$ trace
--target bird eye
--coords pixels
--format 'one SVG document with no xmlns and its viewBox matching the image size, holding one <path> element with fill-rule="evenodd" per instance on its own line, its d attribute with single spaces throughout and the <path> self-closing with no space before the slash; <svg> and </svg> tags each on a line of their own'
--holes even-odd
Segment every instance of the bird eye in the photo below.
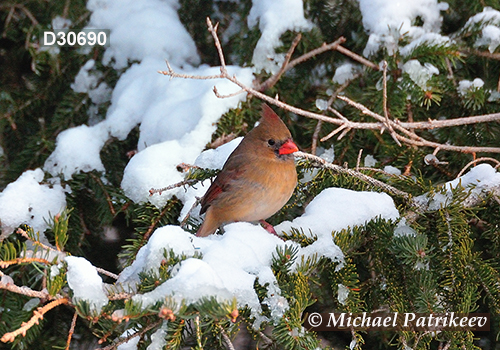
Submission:
<svg viewBox="0 0 500 350">
<path fill-rule="evenodd" d="M 268 142 L 269 145 L 272 146 L 276 144 L 274 143 L 276 143 L 274 139 L 269 139 Z"/>
</svg>

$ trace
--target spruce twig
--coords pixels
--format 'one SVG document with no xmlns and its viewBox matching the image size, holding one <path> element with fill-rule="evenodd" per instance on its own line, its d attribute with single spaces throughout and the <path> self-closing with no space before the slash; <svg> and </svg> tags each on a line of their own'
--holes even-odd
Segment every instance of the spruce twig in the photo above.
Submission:
<svg viewBox="0 0 500 350">
<path fill-rule="evenodd" d="M 218 324 L 218 328 L 220 329 L 222 337 L 228 349 L 229 350 L 235 350 L 234 346 L 231 341 L 229 337 L 225 331 L 223 327 Z"/>
<path fill-rule="evenodd" d="M 13 332 L 5 333 L 0 340 L 5 343 L 8 342 L 13 342 L 18 335 L 22 335 L 24 337 L 29 329 L 36 324 L 38 324 L 40 319 L 43 319 L 44 314 L 56 307 L 63 304 L 67 304 L 69 302 L 68 298 L 61 298 L 52 301 L 46 305 L 35 310 L 31 319 L 27 322 L 22 323 L 21 327 Z"/>
<path fill-rule="evenodd" d="M 346 174 L 350 176 L 355 177 L 375 187 L 381 188 L 381 189 L 394 195 L 402 197 L 406 199 L 410 198 L 409 194 L 385 183 L 369 176 L 351 169 L 345 168 L 328 162 L 321 158 L 311 154 L 299 151 L 294 153 L 295 156 L 301 158 L 311 160 L 318 164 L 322 167 L 332 170 L 338 173 Z"/>
<path fill-rule="evenodd" d="M 25 286 L 20 287 L 12 283 L 2 283 L 0 280 L 0 289 L 8 290 L 9 291 L 14 293 L 23 295 L 34 298 L 38 298 L 42 300 L 52 299 L 57 298 L 63 298 L 60 295 L 52 296 L 45 290 L 43 291 L 37 291 Z M 4 274 L 0 272 L 3 277 Z"/>
<path fill-rule="evenodd" d="M 75 328 L 78 315 L 78 314 L 76 311 L 73 316 L 73 317 L 69 332 L 68 331 L 67 344 L 65 350 L 69 350 L 70 348 L 71 340 L 74 333 Z"/>
<path fill-rule="evenodd" d="M 140 331 L 134 333 L 126 337 L 120 338 L 119 337 L 118 341 L 112 344 L 102 348 L 97 348 L 94 350 L 110 350 L 115 349 L 120 345 L 127 342 L 132 339 L 138 336 L 141 336 L 150 330 L 160 325 L 163 321 L 161 318 L 159 321 L 150 324 Z"/>
</svg>

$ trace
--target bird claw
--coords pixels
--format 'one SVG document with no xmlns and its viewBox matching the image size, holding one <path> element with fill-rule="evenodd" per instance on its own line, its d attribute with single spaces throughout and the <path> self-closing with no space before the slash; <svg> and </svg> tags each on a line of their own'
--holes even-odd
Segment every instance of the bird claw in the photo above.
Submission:
<svg viewBox="0 0 500 350">
<path fill-rule="evenodd" d="M 281 239 L 283 238 L 279 236 L 272 225 L 268 223 L 264 220 L 259 220 L 259 222 L 263 227 L 265 230 Z"/>
</svg>

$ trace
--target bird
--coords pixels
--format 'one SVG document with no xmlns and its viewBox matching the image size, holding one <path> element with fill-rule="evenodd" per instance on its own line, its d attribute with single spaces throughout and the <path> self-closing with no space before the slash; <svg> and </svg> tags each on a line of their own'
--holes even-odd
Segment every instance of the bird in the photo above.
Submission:
<svg viewBox="0 0 500 350">
<path fill-rule="evenodd" d="M 214 233 L 219 227 L 232 222 L 260 222 L 267 231 L 277 235 L 273 227 L 264 220 L 274 214 L 286 204 L 292 195 L 297 183 L 297 175 L 293 153 L 299 150 L 293 140 L 290 132 L 285 124 L 280 118 L 265 102 L 262 106 L 261 118 L 258 125 L 248 132 L 241 142 L 229 156 L 223 167 L 202 198 L 200 214 L 205 214 L 205 219 L 197 231 L 196 236 L 205 237 Z"/>
</svg>

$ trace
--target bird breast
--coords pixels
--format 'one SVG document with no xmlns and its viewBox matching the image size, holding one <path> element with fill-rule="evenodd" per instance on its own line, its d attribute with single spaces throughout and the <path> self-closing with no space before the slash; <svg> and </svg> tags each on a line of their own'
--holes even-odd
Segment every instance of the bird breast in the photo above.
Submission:
<svg viewBox="0 0 500 350">
<path fill-rule="evenodd" d="M 262 166 L 256 167 L 247 167 L 245 170 L 245 183 L 238 181 L 233 181 L 230 185 L 230 197 L 226 199 L 229 206 L 225 216 L 232 219 L 225 221 L 256 221 L 266 219 L 274 214 L 284 206 L 290 198 L 295 188 L 297 181 L 297 174 L 293 160 L 285 161 L 276 159 L 271 161 L 263 161 Z"/>
</svg>

